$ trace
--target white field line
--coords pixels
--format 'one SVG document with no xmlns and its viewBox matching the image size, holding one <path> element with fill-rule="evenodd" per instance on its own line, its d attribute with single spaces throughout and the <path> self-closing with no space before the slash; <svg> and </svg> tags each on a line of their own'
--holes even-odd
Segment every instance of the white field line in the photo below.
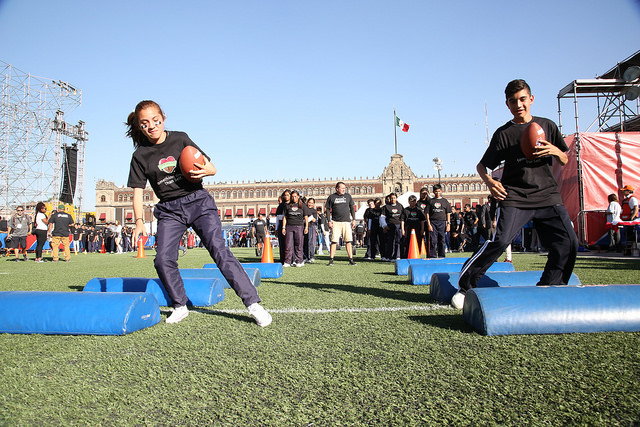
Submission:
<svg viewBox="0 0 640 427">
<path fill-rule="evenodd" d="M 294 308 L 272 309 L 266 307 L 269 313 L 285 314 L 292 313 L 316 314 L 339 313 L 355 313 L 378 312 L 418 311 L 430 311 L 440 309 L 454 309 L 449 305 L 432 304 L 428 305 L 421 305 L 398 307 L 355 308 L 313 309 Z M 238 314 L 248 313 L 246 309 L 214 309 L 212 310 L 207 310 L 208 313 L 215 312 L 213 313 Z M 194 311 L 198 311 L 196 308 Z"/>
</svg>

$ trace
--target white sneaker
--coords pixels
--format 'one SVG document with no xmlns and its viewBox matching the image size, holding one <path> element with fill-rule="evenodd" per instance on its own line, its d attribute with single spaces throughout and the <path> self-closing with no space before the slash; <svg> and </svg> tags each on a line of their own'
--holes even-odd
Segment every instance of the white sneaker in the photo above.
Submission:
<svg viewBox="0 0 640 427">
<path fill-rule="evenodd" d="M 287 263 L 285 263 L 284 262 L 283 267 L 291 267 L 291 264 Z"/>
<path fill-rule="evenodd" d="M 172 314 L 166 319 L 166 323 L 172 324 L 180 322 L 182 320 L 188 316 L 189 312 L 189 311 L 186 306 L 181 306 L 179 307 L 174 309 Z"/>
<path fill-rule="evenodd" d="M 465 295 L 459 291 L 452 297 L 451 303 L 452 307 L 458 309 L 462 309 L 464 305 Z"/>
<path fill-rule="evenodd" d="M 261 327 L 266 327 L 272 323 L 272 317 L 259 303 L 254 303 L 247 307 L 250 315 L 255 319 L 257 325 Z"/>
<path fill-rule="evenodd" d="M 295 264 L 296 267 L 304 267 L 305 264 L 302 262 L 300 263 Z"/>
</svg>

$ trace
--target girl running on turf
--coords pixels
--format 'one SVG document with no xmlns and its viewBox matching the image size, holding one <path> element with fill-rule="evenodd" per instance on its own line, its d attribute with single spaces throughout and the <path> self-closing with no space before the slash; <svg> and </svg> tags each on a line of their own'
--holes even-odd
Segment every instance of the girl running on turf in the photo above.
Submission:
<svg viewBox="0 0 640 427">
<path fill-rule="evenodd" d="M 204 153 L 203 164 L 195 164 L 199 168 L 189 171 L 192 178 L 197 179 L 215 175 L 217 170 L 205 153 L 183 132 L 165 130 L 164 125 L 166 117 L 159 105 L 153 101 L 141 101 L 128 117 L 126 124 L 128 128 L 126 135 L 132 138 L 135 149 L 132 158 L 127 186 L 134 188 L 133 208 L 136 222 L 134 236 L 146 235 L 143 214 L 143 190 L 149 182 L 160 202 L 155 206 L 154 213 L 157 223 L 155 268 L 174 305 L 174 312 L 166 319 L 166 323 L 176 323 L 188 316 L 187 297 L 177 263 L 178 249 L 182 235 L 190 226 L 198 234 L 217 265 L 233 289 L 247 307 L 249 312 L 259 326 L 268 326 L 272 320 L 271 315 L 259 305 L 260 299 L 255 288 L 244 269 L 224 243 L 218 209 L 212 196 L 204 189 L 201 181 L 194 183 L 183 177 L 178 161 L 183 148 L 190 144 Z"/>
</svg>

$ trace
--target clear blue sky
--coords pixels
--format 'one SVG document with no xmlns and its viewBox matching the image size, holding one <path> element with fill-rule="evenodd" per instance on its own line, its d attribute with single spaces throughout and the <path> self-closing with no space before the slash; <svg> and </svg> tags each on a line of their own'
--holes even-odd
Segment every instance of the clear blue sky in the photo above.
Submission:
<svg viewBox="0 0 640 427">
<path fill-rule="evenodd" d="M 509 79 L 526 78 L 536 97 L 532 113 L 557 120 L 557 92 L 574 79 L 593 78 L 639 50 L 640 6 L 639 0 L 583 1 L 376 1 L 152 1 L 88 1 L 0 0 L 0 60 L 33 75 L 66 81 L 83 91 L 83 106 L 64 116 L 69 124 L 83 120 L 90 135 L 86 153 L 85 210 L 94 210 L 96 180 L 105 179 L 126 186 L 132 145 L 124 136 L 123 121 L 139 100 L 154 99 L 162 105 L 167 115 L 166 128 L 186 131 L 212 158 L 219 174 L 209 182 L 219 181 L 378 176 L 394 151 L 393 108 L 411 127 L 408 133 L 398 132 L 398 149 L 416 175 L 434 175 L 432 158 L 443 158 L 444 174 L 472 173 L 485 148 L 485 102 L 487 106 L 490 133 L 510 118 L 502 92 Z M 572 125 L 572 106 L 566 103 L 563 124 Z M 329 161 L 335 151 L 350 162 Z"/>
</svg>

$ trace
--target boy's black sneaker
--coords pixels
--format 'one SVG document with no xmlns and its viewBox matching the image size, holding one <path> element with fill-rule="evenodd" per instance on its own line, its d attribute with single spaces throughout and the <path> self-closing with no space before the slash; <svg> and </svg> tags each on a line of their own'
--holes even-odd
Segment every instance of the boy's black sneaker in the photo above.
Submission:
<svg viewBox="0 0 640 427">
<path fill-rule="evenodd" d="M 354 266 L 357 265 L 355 261 L 353 259 L 349 259 L 349 265 L 350 265 Z"/>
<path fill-rule="evenodd" d="M 330 259 L 328 265 L 328 266 L 332 266 L 334 265 L 333 260 L 334 259 Z"/>
</svg>

